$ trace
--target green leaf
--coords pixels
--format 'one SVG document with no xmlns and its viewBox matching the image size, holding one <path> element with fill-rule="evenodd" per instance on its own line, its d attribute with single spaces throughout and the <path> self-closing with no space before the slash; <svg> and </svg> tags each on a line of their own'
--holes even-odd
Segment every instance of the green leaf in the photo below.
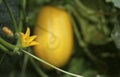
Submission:
<svg viewBox="0 0 120 77">
<path fill-rule="evenodd" d="M 111 36 L 115 43 L 118 49 L 120 49 L 120 25 L 116 24 L 118 25 L 115 25 L 113 30 Z"/>
<path fill-rule="evenodd" d="M 68 71 L 73 73 L 81 75 L 84 69 L 84 64 L 85 66 L 84 61 L 83 57 L 82 59 L 77 58 L 73 58 L 71 62 L 70 63 L 70 67 L 69 65 Z M 66 75 L 63 77 L 70 77 L 72 76 Z"/>
<path fill-rule="evenodd" d="M 73 73 L 76 74 L 81 75 L 85 77 L 95 77 L 96 73 L 96 72 L 92 70 L 92 72 L 89 67 L 89 63 L 84 60 L 86 59 L 80 58 L 73 58 L 71 62 L 70 63 L 70 67 L 69 65 L 68 71 Z M 73 76 L 65 75 L 62 77 L 71 77 Z M 91 71 L 88 71 L 89 70 Z M 88 76 L 89 75 L 91 76 Z"/>
<path fill-rule="evenodd" d="M 89 70 L 85 71 L 82 75 L 85 77 L 97 77 L 98 76 L 99 77 L 99 75 L 97 75 L 97 72 L 93 70 Z"/>
<path fill-rule="evenodd" d="M 106 2 L 111 2 L 115 5 L 113 6 L 120 8 L 120 0 L 106 0 Z"/>
</svg>

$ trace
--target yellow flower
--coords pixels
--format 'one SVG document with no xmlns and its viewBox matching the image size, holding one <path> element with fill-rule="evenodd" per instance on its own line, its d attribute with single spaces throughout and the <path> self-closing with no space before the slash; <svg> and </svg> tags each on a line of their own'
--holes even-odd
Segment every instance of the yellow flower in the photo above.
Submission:
<svg viewBox="0 0 120 77">
<path fill-rule="evenodd" d="M 27 30 L 25 34 L 21 32 L 20 31 L 20 35 L 22 46 L 23 47 L 27 47 L 39 44 L 37 41 L 34 41 L 37 36 L 36 35 L 30 36 L 30 29 L 28 27 Z"/>
</svg>

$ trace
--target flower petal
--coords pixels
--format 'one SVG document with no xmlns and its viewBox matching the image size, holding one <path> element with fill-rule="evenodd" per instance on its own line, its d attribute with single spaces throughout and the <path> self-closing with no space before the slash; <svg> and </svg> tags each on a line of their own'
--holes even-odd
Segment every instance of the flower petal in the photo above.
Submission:
<svg viewBox="0 0 120 77">
<path fill-rule="evenodd" d="M 24 33 L 20 32 L 20 36 L 23 37 L 24 35 Z"/>
<path fill-rule="evenodd" d="M 25 35 L 23 34 L 25 33 L 20 32 L 20 36 L 23 41 Z"/>
<path fill-rule="evenodd" d="M 32 35 L 29 39 L 29 42 L 33 41 L 37 36 L 35 34 L 33 37 Z"/>
<path fill-rule="evenodd" d="M 38 42 L 34 41 L 30 43 L 30 46 L 36 45 L 40 44 Z"/>
<path fill-rule="evenodd" d="M 27 30 L 25 34 L 25 38 L 28 38 L 30 35 L 30 28 L 27 27 Z"/>
<path fill-rule="evenodd" d="M 37 41 L 34 41 L 37 36 L 36 35 L 30 36 L 30 29 L 28 27 L 27 30 L 25 34 L 21 32 L 20 35 L 22 46 L 23 47 L 27 47 L 39 44 Z"/>
</svg>

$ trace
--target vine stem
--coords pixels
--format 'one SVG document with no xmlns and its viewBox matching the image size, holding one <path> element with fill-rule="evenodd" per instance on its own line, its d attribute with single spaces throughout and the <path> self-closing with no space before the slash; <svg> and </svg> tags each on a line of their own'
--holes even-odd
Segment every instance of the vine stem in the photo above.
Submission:
<svg viewBox="0 0 120 77">
<path fill-rule="evenodd" d="M 9 15 L 13 23 L 14 29 L 15 27 L 15 32 L 19 31 L 17 29 L 17 25 L 15 19 L 11 10 L 9 6 L 7 1 L 5 0 L 3 0 L 4 3 L 9 13 Z"/>
<path fill-rule="evenodd" d="M 97 59 L 90 51 L 87 47 L 87 43 L 83 40 L 82 39 L 80 33 L 77 28 L 77 26 L 72 16 L 70 14 L 71 22 L 72 20 L 73 29 L 77 38 L 79 46 L 83 48 L 85 53 L 92 61 L 96 61 Z M 74 13 L 75 15 L 76 13 L 76 12 L 72 7 L 68 6 L 67 7 L 68 9 L 72 9 Z M 78 18 L 80 18 L 78 14 L 75 16 L 79 19 L 77 20 L 82 20 Z M 87 28 L 85 26 L 82 27 Z M 70 10 L 69 13 L 71 13 Z"/>
<path fill-rule="evenodd" d="M 0 44 L 0 49 L 4 52 L 10 55 L 13 55 L 13 52 L 10 52 L 7 48 Z"/>
<path fill-rule="evenodd" d="M 27 54 L 33 58 L 49 66 L 59 71 L 72 76 L 75 77 L 84 77 L 82 76 L 68 72 L 61 69 L 45 61 L 39 58 L 28 52 L 22 49 L 21 50 L 21 51 Z"/>
<path fill-rule="evenodd" d="M 26 53 L 24 56 L 24 58 L 22 68 L 21 76 L 19 77 L 25 77 L 25 75 L 24 75 L 26 72 L 27 65 L 28 63 L 29 57 Z"/>
<path fill-rule="evenodd" d="M 12 50 L 16 48 L 17 47 L 9 43 L 0 37 L 0 44 L 1 44 L 8 48 Z"/>
<path fill-rule="evenodd" d="M 92 61 L 96 61 L 97 59 L 89 50 L 87 47 L 87 45 L 82 39 L 77 28 L 77 24 L 76 26 L 75 22 L 71 16 L 71 19 L 73 24 L 73 28 L 78 41 L 79 46 L 83 47 L 84 51 L 87 55 Z"/>
<path fill-rule="evenodd" d="M 25 9 L 26 11 L 26 6 L 27 0 L 21 0 L 21 2 L 20 0 L 21 4 L 20 7 L 21 5 L 20 16 L 19 28 L 19 32 L 21 32 L 23 27 L 23 22 L 24 24 L 23 20 L 24 22 L 26 15 Z"/>
</svg>

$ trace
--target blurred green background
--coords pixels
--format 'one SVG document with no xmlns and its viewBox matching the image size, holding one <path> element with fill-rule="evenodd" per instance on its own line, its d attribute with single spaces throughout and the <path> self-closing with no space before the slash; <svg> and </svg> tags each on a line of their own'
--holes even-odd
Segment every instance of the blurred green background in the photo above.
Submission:
<svg viewBox="0 0 120 77">
<path fill-rule="evenodd" d="M 74 46 L 73 53 L 68 63 L 62 69 L 66 70 L 66 71 L 81 75 L 85 77 L 120 77 L 120 48 L 120 22 L 119 24 L 120 18 L 120 1 L 118 0 L 5 0 L 8 2 L 10 9 L 11 7 L 12 12 L 15 17 L 17 24 L 21 22 L 19 21 L 22 21 L 23 28 L 24 26 L 23 31 L 25 30 L 28 25 L 31 29 L 34 27 L 37 11 L 41 8 L 45 6 L 46 5 L 50 5 L 63 8 L 64 9 L 68 11 L 71 17 L 71 22 L 73 27 L 74 35 Z M 38 62 L 38 61 L 32 59 L 28 56 L 22 53 L 19 55 L 17 54 L 12 56 L 5 53 L 0 50 L 0 77 L 72 77 L 72 76 L 65 74 L 62 73 L 56 70 L 49 71 L 42 68 Z M 6 37 L 4 33 L 2 31 L 2 27 L 4 26 L 8 26 L 14 33 L 14 30 L 13 25 L 7 10 L 3 2 L 3 0 L 0 0 L 0 37 L 4 38 L 4 39 L 13 44 L 15 43 L 15 39 L 13 39 Z"/>
</svg>

